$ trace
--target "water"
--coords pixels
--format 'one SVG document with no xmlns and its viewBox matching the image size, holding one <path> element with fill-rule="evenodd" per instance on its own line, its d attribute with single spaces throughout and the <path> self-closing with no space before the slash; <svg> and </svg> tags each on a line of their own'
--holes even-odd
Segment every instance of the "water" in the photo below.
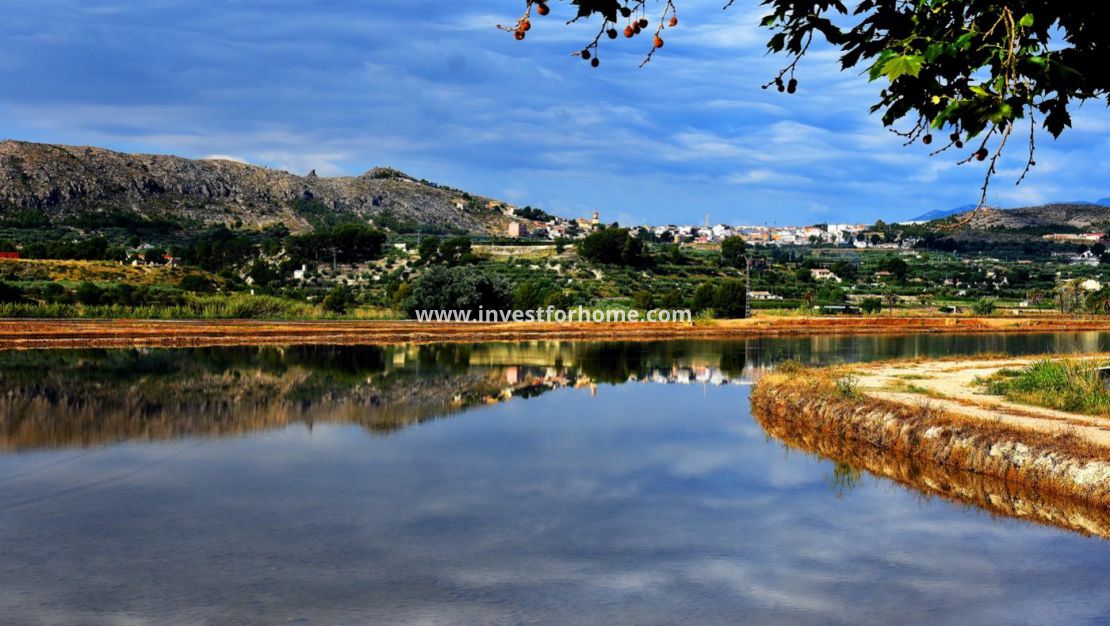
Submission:
<svg viewBox="0 0 1110 626">
<path fill-rule="evenodd" d="M 1110 335 L 1064 334 L 1031 336 L 831 337 L 751 341 L 579 344 L 565 342 L 376 348 L 305 347 L 0 353 L 0 624 L 404 624 L 479 623 L 620 624 L 1105 623 L 1110 615 L 1110 541 L 998 515 L 800 451 L 768 436 L 748 412 L 749 383 L 784 357 L 822 363 L 908 356 L 1100 350 Z"/>
</svg>

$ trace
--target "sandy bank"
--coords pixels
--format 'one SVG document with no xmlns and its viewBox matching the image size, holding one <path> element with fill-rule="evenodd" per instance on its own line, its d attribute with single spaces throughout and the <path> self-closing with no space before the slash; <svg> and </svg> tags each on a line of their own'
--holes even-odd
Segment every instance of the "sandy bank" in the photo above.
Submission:
<svg viewBox="0 0 1110 626">
<path fill-rule="evenodd" d="M 771 432 L 784 431 L 816 453 L 829 449 L 867 449 L 929 465 L 974 473 L 1018 486 L 1021 493 L 1069 498 L 1100 510 L 1110 509 L 1110 420 L 1014 404 L 984 393 L 971 381 L 1005 367 L 1022 367 L 1036 357 L 983 360 L 950 360 L 847 366 L 815 370 L 806 369 L 770 375 L 761 380 L 752 393 L 752 408 L 760 422 L 772 425 Z M 875 465 L 873 459 L 861 466 Z"/>
</svg>

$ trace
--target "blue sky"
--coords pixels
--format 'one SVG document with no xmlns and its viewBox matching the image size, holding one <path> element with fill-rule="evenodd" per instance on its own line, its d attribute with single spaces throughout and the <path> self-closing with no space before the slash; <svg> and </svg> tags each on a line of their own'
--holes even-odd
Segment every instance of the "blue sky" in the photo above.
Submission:
<svg viewBox="0 0 1110 626">
<path fill-rule="evenodd" d="M 957 167 L 953 156 L 929 157 L 924 146 L 906 147 L 866 111 L 882 85 L 836 69 L 835 53 L 819 50 L 803 62 L 796 96 L 759 89 L 783 60 L 765 56 L 758 1 L 744 0 L 721 12 L 722 0 L 680 0 L 680 26 L 667 34 L 667 45 L 645 69 L 637 69 L 649 39 L 619 40 L 603 47 L 600 69 L 569 55 L 592 37 L 593 27 L 562 27 L 571 7 L 557 0 L 521 43 L 494 26 L 514 21 L 524 5 L 518 0 L 379 0 L 357 2 L 348 0 L 12 0 L 0 25 L 0 137 L 197 157 L 221 155 L 300 173 L 355 174 L 385 164 L 446 184 L 571 216 L 600 210 L 606 222 L 700 222 L 708 211 L 713 222 L 778 224 L 908 218 L 925 211 L 975 202 L 983 171 L 977 166 Z M 1016 188 L 1020 145 L 997 177 L 990 200 L 1003 207 L 1057 200 L 1092 200 L 1110 196 L 1110 115 L 1104 105 L 1092 103 L 1075 114 L 1075 128 L 1058 142 L 1041 136 L 1038 166 L 1030 179 Z"/>
</svg>

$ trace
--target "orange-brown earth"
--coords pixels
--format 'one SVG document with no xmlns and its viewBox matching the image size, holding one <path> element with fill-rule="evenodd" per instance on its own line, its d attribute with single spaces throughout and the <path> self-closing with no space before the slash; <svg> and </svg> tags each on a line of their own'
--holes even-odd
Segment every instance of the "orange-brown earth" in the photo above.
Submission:
<svg viewBox="0 0 1110 626">
<path fill-rule="evenodd" d="M 24 319 L 0 320 L 0 349 L 57 347 L 192 346 L 330 343 L 335 344 L 373 344 L 533 340 L 538 339 L 623 340 L 721 338 L 743 338 L 763 336 L 833 334 L 847 335 L 933 333 L 1024 333 L 1078 331 L 1110 331 L 1110 318 L 1087 318 L 1049 315 L 1042 316 L 988 317 L 899 316 L 891 317 L 758 317 L 742 320 L 663 324 L 633 323 L 489 323 L 421 323 L 409 321 L 274 321 L 221 320 L 185 321 Z"/>
</svg>

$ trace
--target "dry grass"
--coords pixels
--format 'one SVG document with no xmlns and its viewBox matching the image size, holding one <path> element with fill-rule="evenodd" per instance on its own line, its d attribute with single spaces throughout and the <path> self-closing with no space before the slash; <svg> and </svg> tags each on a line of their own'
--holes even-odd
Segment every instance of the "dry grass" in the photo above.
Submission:
<svg viewBox="0 0 1110 626">
<path fill-rule="evenodd" d="M 99 283 L 125 283 L 137 286 L 146 286 L 159 284 L 170 285 L 177 285 L 186 274 L 203 272 L 163 266 L 136 266 L 124 265 L 117 262 L 91 261 L 12 259 L 0 260 L 0 276 L 8 280 L 27 281 L 51 281 L 69 283 L 88 281 Z M 205 275 L 218 284 L 222 281 L 211 275 Z"/>
</svg>

